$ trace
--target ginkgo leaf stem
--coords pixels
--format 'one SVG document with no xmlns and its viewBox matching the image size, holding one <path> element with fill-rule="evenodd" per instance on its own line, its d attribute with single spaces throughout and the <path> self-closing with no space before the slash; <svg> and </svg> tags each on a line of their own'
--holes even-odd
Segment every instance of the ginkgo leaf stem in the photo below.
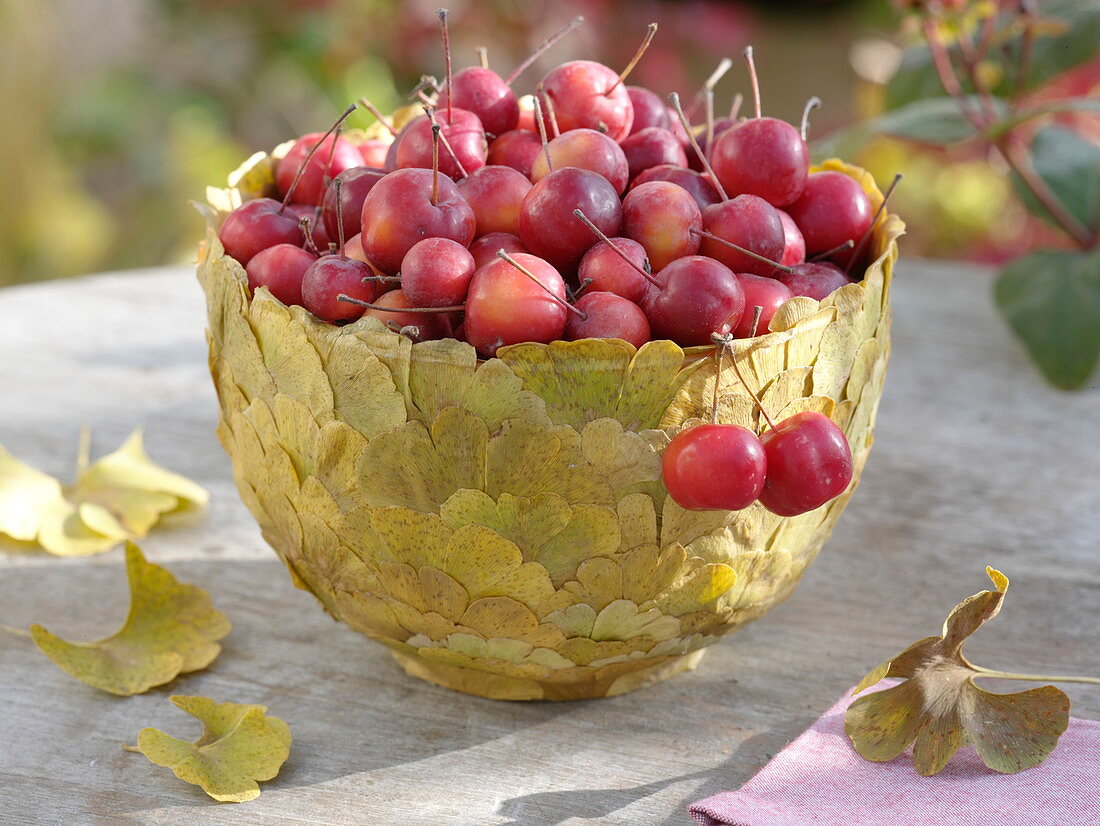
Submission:
<svg viewBox="0 0 1100 826">
<path fill-rule="evenodd" d="M 9 625 L 5 623 L 0 623 L 0 630 L 10 634 L 30 639 L 31 635 L 28 630 L 18 627 Z"/>
<path fill-rule="evenodd" d="M 1067 682 L 1093 684 L 1100 685 L 1100 678 L 1081 676 L 1020 674 L 987 669 L 977 666 L 971 666 L 978 672 L 977 676 L 1001 679 L 1042 682 Z"/>
</svg>

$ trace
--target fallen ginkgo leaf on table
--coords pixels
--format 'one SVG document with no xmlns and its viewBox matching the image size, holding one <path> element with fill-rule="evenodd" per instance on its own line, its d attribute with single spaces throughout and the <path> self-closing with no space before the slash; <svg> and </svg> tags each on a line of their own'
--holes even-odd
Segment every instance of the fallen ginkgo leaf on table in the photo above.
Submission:
<svg viewBox="0 0 1100 826">
<path fill-rule="evenodd" d="M 89 464 L 87 439 L 83 437 L 78 457 L 76 479 L 72 485 L 64 486 L 57 480 L 18 460 L 0 445 L 0 533 L 22 542 L 36 542 L 48 552 L 66 557 L 105 552 L 124 540 L 144 537 L 164 515 L 204 509 L 208 501 L 208 493 L 199 485 L 154 463 L 144 449 L 141 431 L 134 431 L 121 448 Z"/>
<path fill-rule="evenodd" d="M 105 639 L 87 643 L 74 643 L 56 636 L 37 624 L 31 626 L 31 636 L 40 649 L 61 668 L 88 685 L 118 695 L 132 695 L 169 682 L 179 675 L 206 668 L 222 650 L 217 641 L 227 635 L 231 626 L 224 614 L 213 607 L 209 595 L 197 586 L 181 583 L 167 570 L 146 561 L 138 547 L 129 542 L 126 551 L 126 564 L 131 596 L 131 605 L 126 621 L 120 630 Z"/>
<path fill-rule="evenodd" d="M 127 750 L 143 753 L 152 763 L 171 769 L 180 780 L 199 786 L 214 799 L 223 802 L 245 802 L 260 796 L 258 782 L 274 778 L 289 755 L 291 736 L 289 727 L 282 719 L 266 715 L 267 706 L 219 702 L 204 697 L 174 695 L 170 699 L 177 707 L 202 721 L 205 731 L 197 741 L 191 742 L 173 737 L 153 728 L 145 728 L 139 733 L 137 747 L 125 746 Z"/>
<path fill-rule="evenodd" d="M 912 745 L 914 767 L 920 775 L 935 775 L 943 769 L 960 747 L 971 746 L 988 768 L 1003 773 L 1014 773 L 1039 765 L 1049 755 L 1068 726 L 1070 703 L 1066 694 L 1050 685 L 1015 693 L 992 693 L 977 686 L 973 680 L 983 677 L 1034 681 L 1100 683 L 1100 679 L 1074 676 L 1045 676 L 997 671 L 972 664 L 962 653 L 962 646 L 971 635 L 1000 612 L 1010 580 L 998 570 L 986 568 L 996 590 L 984 590 L 960 602 L 947 617 L 940 635 L 919 640 L 869 673 L 855 688 L 856 695 L 886 678 L 902 679 L 898 685 L 855 699 L 845 714 L 845 730 L 858 754 L 874 762 L 892 761 Z"/>
</svg>

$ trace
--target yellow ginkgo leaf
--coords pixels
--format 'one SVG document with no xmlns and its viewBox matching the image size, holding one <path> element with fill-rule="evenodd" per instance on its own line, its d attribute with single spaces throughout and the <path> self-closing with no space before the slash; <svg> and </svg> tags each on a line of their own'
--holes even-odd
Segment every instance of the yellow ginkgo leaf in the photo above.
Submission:
<svg viewBox="0 0 1100 826">
<path fill-rule="evenodd" d="M 231 627 L 224 614 L 213 607 L 209 595 L 197 586 L 181 583 L 168 571 L 145 560 L 139 548 L 131 543 L 127 545 L 126 561 L 131 597 L 130 611 L 121 629 L 105 639 L 88 643 L 73 643 L 58 637 L 36 623 L 30 630 L 35 643 L 56 664 L 87 685 L 118 695 L 132 695 L 169 682 L 179 675 L 203 669 L 215 659 L 222 647 L 216 642 L 227 634 Z"/>
<path fill-rule="evenodd" d="M 49 553 L 65 556 L 81 556 L 107 551 L 123 540 L 143 537 L 166 514 L 202 510 L 208 501 L 208 493 L 197 484 L 154 463 L 144 449 L 141 431 L 135 431 L 118 450 L 89 465 L 87 433 L 83 435 L 77 463 L 77 478 L 71 486 L 63 486 L 55 479 L 17 460 L 0 446 L 0 532 L 18 541 L 36 542 Z"/>
<path fill-rule="evenodd" d="M 35 541 L 48 517 L 64 504 L 61 485 L 57 480 L 16 459 L 0 445 L 0 532 L 18 541 Z"/>
<path fill-rule="evenodd" d="M 144 754 L 153 764 L 170 768 L 179 779 L 201 787 L 211 797 L 221 802 L 245 802 L 260 796 L 258 782 L 274 778 L 289 755 L 291 740 L 290 728 L 282 719 L 267 715 L 267 706 L 219 702 L 204 697 L 175 695 L 170 698 L 177 707 L 199 719 L 204 725 L 203 735 L 194 742 L 178 739 L 153 728 L 145 728 L 139 733 L 137 746 L 126 749 Z"/>
<path fill-rule="evenodd" d="M 169 471 L 155 464 L 144 449 L 142 432 L 138 430 L 132 433 L 118 450 L 101 458 L 86 468 L 82 467 L 70 496 L 80 503 L 89 502 L 100 505 L 116 517 L 119 523 L 134 536 L 143 537 L 164 514 L 204 508 L 208 500 L 208 494 L 201 486 L 178 474 Z"/>
</svg>

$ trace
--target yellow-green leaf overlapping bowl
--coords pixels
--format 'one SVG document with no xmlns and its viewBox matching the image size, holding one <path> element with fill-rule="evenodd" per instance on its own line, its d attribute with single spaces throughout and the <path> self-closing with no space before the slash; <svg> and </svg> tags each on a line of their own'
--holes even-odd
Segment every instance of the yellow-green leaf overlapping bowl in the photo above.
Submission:
<svg viewBox="0 0 1100 826">
<path fill-rule="evenodd" d="M 273 159 L 261 152 L 231 176 L 229 188 L 208 190 L 210 228 L 200 250 L 198 272 L 209 306 L 209 361 L 221 408 L 219 439 L 230 456 L 240 494 L 298 586 L 311 592 L 332 616 L 387 646 L 409 675 L 489 698 L 564 700 L 618 695 L 695 667 L 708 645 L 785 599 L 822 546 L 853 490 L 815 511 L 793 518 L 778 517 L 757 504 L 739 512 L 685 512 L 668 497 L 661 480 L 660 455 L 672 435 L 691 420 L 708 417 L 716 378 L 711 348 L 683 349 L 665 340 L 638 349 L 613 339 L 516 345 L 483 362 L 469 345 L 451 340 L 415 343 L 369 318 L 339 328 L 316 320 L 302 308 L 285 306 L 263 289 L 251 295 L 243 267 L 224 254 L 215 227 L 242 200 L 273 192 Z M 810 408 L 828 414 L 845 430 L 855 454 L 855 486 L 870 448 L 889 350 L 889 290 L 903 223 L 885 214 L 873 230 L 873 262 L 862 281 L 842 288 L 824 301 L 796 297 L 778 312 L 766 334 L 733 344 L 738 365 L 776 419 Z M 726 359 L 719 381 L 719 419 L 762 430 L 764 425 Z M 869 174 L 836 160 L 823 164 L 859 179 L 877 208 L 882 196 Z"/>
</svg>

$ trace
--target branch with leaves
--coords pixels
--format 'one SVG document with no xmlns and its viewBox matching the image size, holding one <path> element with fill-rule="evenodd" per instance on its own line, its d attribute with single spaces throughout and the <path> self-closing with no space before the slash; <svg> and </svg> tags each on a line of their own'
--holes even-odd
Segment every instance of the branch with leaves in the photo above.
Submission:
<svg viewBox="0 0 1100 826">
<path fill-rule="evenodd" d="M 1033 103 L 1033 93 L 1053 79 L 1095 58 L 1095 44 L 1100 41 L 1100 2 L 1096 0 L 1055 0 L 1038 5 L 1030 0 L 962 4 L 945 0 L 910 0 L 907 28 L 920 33 L 923 42 L 906 52 L 897 73 L 885 91 L 886 112 L 877 119 L 826 139 L 823 148 L 881 133 L 927 145 L 944 146 L 965 141 L 979 142 L 1008 166 L 1015 191 L 1027 209 L 1065 235 L 1068 249 L 1039 249 L 1005 267 L 996 282 L 996 304 L 1046 377 L 1059 388 L 1074 389 L 1086 384 L 1100 357 L 1100 146 L 1053 119 L 1071 114 L 1100 114 L 1100 100 L 1088 96 Z"/>
</svg>

